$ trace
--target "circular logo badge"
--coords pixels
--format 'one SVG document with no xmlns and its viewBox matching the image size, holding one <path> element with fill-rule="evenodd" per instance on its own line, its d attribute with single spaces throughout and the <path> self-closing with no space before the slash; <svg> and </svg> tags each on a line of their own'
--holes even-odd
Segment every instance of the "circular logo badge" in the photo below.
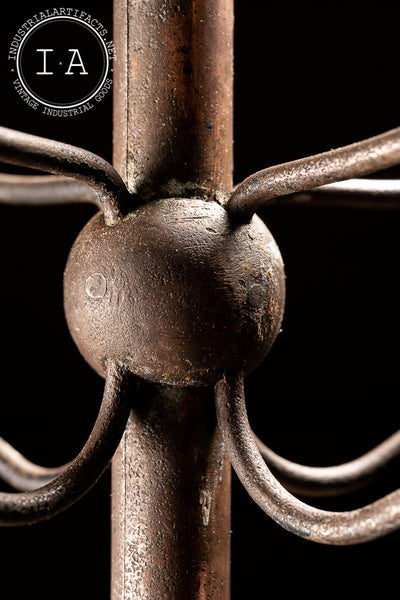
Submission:
<svg viewBox="0 0 400 600">
<path fill-rule="evenodd" d="M 114 47 L 112 41 L 107 41 L 107 30 L 99 21 L 88 14 L 77 9 L 53 9 L 35 15 L 20 27 L 14 37 L 9 50 L 9 60 L 13 61 L 12 72 L 16 77 L 13 82 L 14 87 L 21 98 L 32 108 L 36 110 L 41 107 L 43 113 L 52 116 L 73 116 L 89 110 L 102 100 L 111 88 L 112 80 L 110 76 L 112 60 L 114 59 Z"/>
</svg>

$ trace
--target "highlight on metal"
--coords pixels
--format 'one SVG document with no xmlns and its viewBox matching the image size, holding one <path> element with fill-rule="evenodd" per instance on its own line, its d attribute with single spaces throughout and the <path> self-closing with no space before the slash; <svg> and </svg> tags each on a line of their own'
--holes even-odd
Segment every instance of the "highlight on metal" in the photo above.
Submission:
<svg viewBox="0 0 400 600">
<path fill-rule="evenodd" d="M 345 545 L 359 543 L 380 537 L 400 528 L 400 489 L 365 507 L 348 512 L 329 512 L 312 507 L 293 496 L 291 492 L 314 496 L 342 494 L 366 484 L 389 465 L 400 453 L 400 431 L 363 456 L 347 464 L 326 468 L 315 468 L 295 464 L 277 455 L 254 436 L 249 425 L 245 406 L 243 374 L 227 372 L 215 386 L 215 399 L 219 426 L 232 464 L 243 484 L 253 499 L 268 515 L 285 528 L 307 539 L 326 544 Z M 224 206 L 234 226 L 250 219 L 257 210 L 274 201 L 298 204 L 395 208 L 399 206 L 400 186 L 397 181 L 350 179 L 372 173 L 400 162 L 400 127 L 355 144 L 260 171 L 238 185 Z M 4 441 L 0 439 L 0 477 L 23 493 L 0 493 L 0 524 L 6 526 L 33 523 L 53 516 L 77 501 L 98 479 L 111 459 L 124 432 L 130 410 L 129 392 L 132 375 L 114 361 L 108 360 L 104 397 L 93 431 L 80 454 L 70 463 L 59 468 L 47 469 L 31 463 Z M 65 144 L 0 127 L 0 161 L 49 172 L 52 176 L 30 176 L 0 175 L 0 202 L 15 204 L 59 204 L 73 202 L 95 203 L 103 212 L 107 225 L 117 225 L 127 213 L 129 203 L 133 201 L 120 175 L 110 164 L 90 152 Z"/>
</svg>

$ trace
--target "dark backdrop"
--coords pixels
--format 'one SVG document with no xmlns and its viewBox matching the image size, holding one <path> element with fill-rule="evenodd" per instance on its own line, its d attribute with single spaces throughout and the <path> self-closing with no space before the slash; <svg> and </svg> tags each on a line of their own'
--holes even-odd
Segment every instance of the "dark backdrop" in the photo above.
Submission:
<svg viewBox="0 0 400 600">
<path fill-rule="evenodd" d="M 247 382 L 248 409 L 254 429 L 274 450 L 295 461 L 324 465 L 346 461 L 368 450 L 399 427 L 398 388 L 398 238 L 399 212 L 274 207 L 261 214 L 279 244 L 286 265 L 287 304 L 283 330 L 269 356 Z M 398 27 L 400 7 L 387 3 L 263 3 L 236 1 L 235 118 L 235 182 L 261 168 L 340 146 L 398 125 Z M 86 365 L 72 343 L 63 318 L 62 297 L 62 272 L 73 240 L 93 212 L 92 207 L 16 208 L 0 206 L 1 306 L 1 434 L 33 461 L 50 466 L 67 461 L 79 451 L 94 421 L 104 382 Z M 357 547 L 333 548 L 312 544 L 282 530 L 255 506 L 233 476 L 232 599 L 259 598 L 383 596 L 396 592 L 399 534 Z M 75 506 L 54 520 L 27 528 L 0 530 L 0 597 L 8 600 L 39 596 L 44 600 L 79 598 L 106 600 L 109 596 L 109 472 L 91 492 Z M 27 18 L 47 5 L 25 2 L 1 8 L 1 124 L 82 146 L 111 160 L 112 97 L 81 117 L 62 119 L 40 117 L 22 103 L 11 87 L 6 54 L 15 29 Z M 396 468 L 370 490 L 335 501 L 318 502 L 319 506 L 340 510 L 360 506 L 395 488 L 399 481 Z M 111 2 L 77 2 L 75 6 L 91 11 L 111 28 Z M 379 176 L 399 176 L 398 169 Z"/>
</svg>

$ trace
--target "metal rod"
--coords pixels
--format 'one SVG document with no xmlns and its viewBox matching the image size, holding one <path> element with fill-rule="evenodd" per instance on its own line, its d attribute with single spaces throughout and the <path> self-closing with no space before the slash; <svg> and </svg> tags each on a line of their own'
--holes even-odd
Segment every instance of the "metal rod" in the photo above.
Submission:
<svg viewBox="0 0 400 600">
<path fill-rule="evenodd" d="M 215 386 L 215 392 L 218 421 L 227 450 L 234 468 L 243 485 L 256 503 L 273 519 L 284 528 L 303 538 L 320 543 L 334 545 L 350 545 L 366 542 L 386 535 L 400 528 L 400 488 L 373 503 L 356 510 L 340 512 L 331 512 L 311 507 L 290 494 L 275 478 L 263 460 L 253 436 L 248 420 L 244 397 L 244 379 L 242 374 L 228 374 Z"/>
<path fill-rule="evenodd" d="M 327 184 L 369 174 L 395 165 L 400 163 L 400 127 L 375 136 L 337 149 L 268 168 L 260 171 L 250 176 L 237 186 L 227 204 L 227 209 L 231 216 L 242 221 L 249 220 L 256 211 L 267 204 L 271 199 L 306 190 Z"/>
<path fill-rule="evenodd" d="M 268 205 L 278 205 L 315 206 L 345 208 L 360 209 L 396 209 L 400 208 L 400 179 L 350 179 L 345 181 L 333 183 L 314 188 L 309 190 L 272 199 L 268 203 Z"/>
<path fill-rule="evenodd" d="M 122 436 L 129 414 L 131 397 L 129 393 L 131 376 L 127 375 L 126 371 L 110 360 L 107 366 L 107 373 L 104 394 L 100 410 L 91 434 L 83 449 L 62 474 L 51 482 L 36 490 L 18 493 L 0 492 L 0 526 L 15 526 L 36 523 L 54 516 L 67 508 L 88 492 L 102 474 L 109 463 Z"/>
<path fill-rule="evenodd" d="M 53 174 L 71 177 L 88 185 L 98 194 L 98 206 L 103 210 L 107 225 L 116 224 L 124 215 L 129 203 L 129 196 L 123 181 L 118 173 L 107 161 L 88 151 L 71 145 L 9 129 L 4 127 L 0 127 L 0 161 L 10 164 L 42 170 Z"/>
<path fill-rule="evenodd" d="M 129 3 L 125 1 L 113 3 L 116 19 L 115 36 L 117 59 L 115 72 L 114 125 L 114 164 L 124 179 L 130 192 L 146 198 L 204 196 L 215 197 L 228 196 L 232 190 L 233 148 L 232 106 L 233 102 L 233 0 L 181 0 L 172 5 L 161 0 L 151 0 L 145 3 Z"/>
<path fill-rule="evenodd" d="M 15 489 L 22 491 L 32 490 L 49 483 L 63 472 L 68 467 L 70 463 L 58 467 L 48 468 L 33 463 L 27 459 L 12 446 L 2 438 L 0 438 L 0 478 Z"/>
<path fill-rule="evenodd" d="M 268 447 L 254 434 L 254 438 L 261 454 L 271 470 L 284 486 L 293 493 L 316 497 L 324 497 L 340 495 L 354 491 L 365 486 L 375 479 L 380 473 L 391 465 L 395 459 L 400 456 L 400 431 L 398 431 L 377 446 L 361 456 L 344 464 L 326 467 L 318 467 L 308 466 L 292 462 L 278 455 Z"/>
<path fill-rule="evenodd" d="M 143 388 L 139 404 L 132 413 L 122 444 L 113 460 L 112 483 L 112 600 L 167 598 L 201 600 L 211 597 L 215 600 L 228 600 L 230 593 L 230 469 L 216 423 L 211 411 L 212 399 L 209 388 L 195 390 L 149 385 Z M 116 51 L 114 113 L 114 163 L 126 182 L 129 191 L 145 198 L 202 196 L 213 198 L 226 196 L 232 185 L 233 4 L 231 0 L 206 1 L 182 0 L 175 3 L 153 0 L 145 3 L 114 0 L 114 14 Z"/>
<path fill-rule="evenodd" d="M 92 188 L 85 184 L 69 178 L 61 176 L 44 175 L 13 175 L 4 173 L 0 175 L 0 203 L 5 204 L 23 206 L 36 206 L 59 205 L 74 203 L 89 203 L 98 205 L 99 201 L 98 196 Z"/>
<path fill-rule="evenodd" d="M 228 599 L 230 587 L 229 578 L 230 480 L 230 464 L 225 461 L 222 441 L 216 425 L 212 392 L 194 392 L 144 385 L 135 405 L 117 455 L 113 458 L 112 529 L 113 535 L 112 558 L 112 599 L 150 598 L 193 599 Z"/>
</svg>

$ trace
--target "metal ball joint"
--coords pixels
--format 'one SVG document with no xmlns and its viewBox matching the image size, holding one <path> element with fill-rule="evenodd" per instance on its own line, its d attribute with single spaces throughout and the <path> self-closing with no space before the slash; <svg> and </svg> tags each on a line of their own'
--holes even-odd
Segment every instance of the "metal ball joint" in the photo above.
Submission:
<svg viewBox="0 0 400 600">
<path fill-rule="evenodd" d="M 255 215 L 248 224 L 235 224 L 224 208 L 214 202 L 189 199 L 162 199 L 142 206 L 132 212 L 117 225 L 106 226 L 102 212 L 95 215 L 84 228 L 71 249 L 64 276 L 64 291 L 66 319 L 73 338 L 83 356 L 98 373 L 104 376 L 107 358 L 114 359 L 142 378 L 159 383 L 197 386 L 214 384 L 225 370 L 243 370 L 248 374 L 264 359 L 279 331 L 283 315 L 285 291 L 283 263 L 278 247 L 264 223 Z"/>
<path fill-rule="evenodd" d="M 218 424 L 227 453 L 238 476 L 256 503 L 279 524 L 307 539 L 341 546 L 368 541 L 400 529 L 400 489 L 360 509 L 338 513 L 318 510 L 293 497 L 272 474 L 264 462 L 264 457 L 291 488 L 324 495 L 356 489 L 399 455 L 399 432 L 359 459 L 334 467 L 312 469 L 283 459 L 255 440 L 249 425 L 245 406 L 244 377 L 265 357 L 279 330 L 284 304 L 284 272 L 279 250 L 264 224 L 252 214 L 259 206 L 284 192 L 304 190 L 322 180 L 362 172 L 399 160 L 400 129 L 324 154 L 265 170 L 240 183 L 224 208 L 212 202 L 178 199 L 160 200 L 127 214 L 126 206 L 132 200 L 121 177 L 107 162 L 81 149 L 0 127 L 0 158 L 17 165 L 36 167 L 76 178 L 93 187 L 93 196 L 68 184 L 67 201 L 92 201 L 103 211 L 88 223 L 72 248 L 65 274 L 66 312 L 70 329 L 83 355 L 106 380 L 102 404 L 92 432 L 80 454 L 52 481 L 32 491 L 32 479 L 39 484 L 53 475 L 55 470 L 39 469 L 12 451 L 1 448 L 2 476 L 12 484 L 15 474 L 26 490 L 19 495 L 0 492 L 0 525 L 19 525 L 37 522 L 59 513 L 81 497 L 95 482 L 112 458 L 124 430 L 128 431 L 123 455 L 116 459 L 118 467 L 117 504 L 126 508 L 132 488 L 126 469 L 126 458 L 137 456 L 152 481 L 155 471 L 148 458 L 149 440 L 163 455 L 165 486 L 187 488 L 187 474 L 194 485 L 194 505 L 198 508 L 198 477 L 192 478 L 191 470 L 176 457 L 186 439 L 186 420 L 170 430 L 170 416 L 181 410 L 182 402 L 167 403 L 167 437 L 174 440 L 167 454 L 159 402 L 168 398 L 161 389 L 146 396 L 152 408 L 135 423 L 149 439 L 138 443 L 127 422 L 131 406 L 129 387 L 132 382 L 130 371 L 151 381 L 180 385 L 204 385 L 215 383 L 215 401 Z M 206 435 L 202 425 L 191 449 L 207 448 L 206 480 L 214 480 L 216 463 L 221 483 L 222 447 L 217 440 L 218 452 L 213 448 L 214 428 Z M 226 506 L 226 486 L 219 489 L 216 502 Z M 175 502 L 163 505 L 174 519 Z M 62 192 L 55 202 L 66 200 Z M 152 532 L 145 524 L 143 531 Z"/>
</svg>

